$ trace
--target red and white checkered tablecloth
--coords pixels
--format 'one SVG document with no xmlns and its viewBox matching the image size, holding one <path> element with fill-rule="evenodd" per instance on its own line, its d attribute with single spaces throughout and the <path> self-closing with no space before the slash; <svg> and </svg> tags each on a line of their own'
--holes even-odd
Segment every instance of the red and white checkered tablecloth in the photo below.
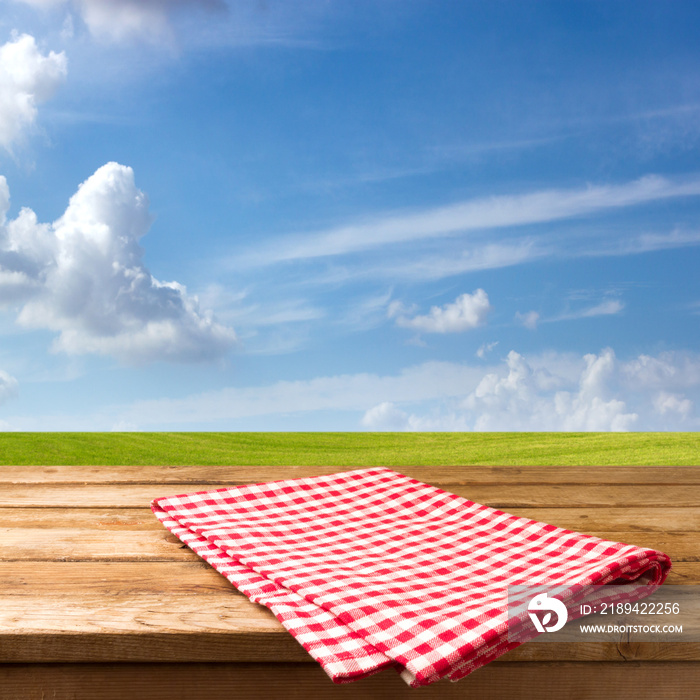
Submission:
<svg viewBox="0 0 700 700">
<path fill-rule="evenodd" d="M 507 639 L 507 585 L 603 584 L 641 577 L 661 585 L 672 563 L 667 555 L 657 551 L 605 540 L 512 515 L 466 499 L 385 468 L 370 468 L 327 475 L 240 486 L 154 499 L 151 509 L 165 526 L 253 601 L 267 606 L 335 682 L 349 682 L 393 665 L 411 687 L 426 685 L 442 678 L 459 679 L 519 645 Z"/>
</svg>

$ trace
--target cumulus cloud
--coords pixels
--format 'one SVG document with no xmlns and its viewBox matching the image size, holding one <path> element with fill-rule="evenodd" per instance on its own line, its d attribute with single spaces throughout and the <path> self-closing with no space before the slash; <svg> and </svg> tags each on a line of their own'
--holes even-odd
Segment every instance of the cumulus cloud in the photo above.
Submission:
<svg viewBox="0 0 700 700">
<path fill-rule="evenodd" d="M 418 315 L 411 318 L 399 312 L 396 322 L 399 326 L 429 333 L 447 333 L 462 332 L 473 329 L 485 323 L 488 313 L 492 310 L 487 293 L 482 289 L 478 289 L 472 294 L 465 293 L 459 296 L 453 303 L 449 303 L 443 306 L 432 306 L 428 315 Z M 393 307 L 395 312 L 398 307 Z"/>
<path fill-rule="evenodd" d="M 610 349 L 586 355 L 552 352 L 527 356 L 514 352 L 495 363 L 426 362 L 386 375 L 360 373 L 219 389 L 177 398 L 154 399 L 106 408 L 101 415 L 79 416 L 45 416 L 33 419 L 11 418 L 15 429 L 109 429 L 120 421 L 144 429 L 244 429 L 248 430 L 291 429 L 317 429 L 320 421 L 336 430 L 351 430 L 358 427 L 372 430 L 457 431 L 484 430 L 700 430 L 700 353 L 670 352 L 621 360 Z"/>
<path fill-rule="evenodd" d="M 625 402 L 608 396 L 614 365 L 614 353 L 608 349 L 599 355 L 587 354 L 583 359 L 585 364 L 578 380 L 578 387 L 574 390 L 556 390 L 566 385 L 561 378 L 542 368 L 535 369 L 517 352 L 511 350 L 506 359 L 508 371 L 504 376 L 495 373 L 486 375 L 473 392 L 463 401 L 462 406 L 474 416 L 474 430 L 524 430 L 533 429 L 579 431 L 629 430 L 638 419 L 638 415 L 627 411 Z"/>
<path fill-rule="evenodd" d="M 139 38 L 151 41 L 158 41 L 171 36 L 170 18 L 173 12 L 186 8 L 200 9 L 224 8 L 223 0 L 19 0 L 27 4 L 44 9 L 68 6 L 80 16 L 92 34 L 97 37 L 114 41 L 121 41 L 132 38 Z"/>
<path fill-rule="evenodd" d="M 464 387 L 464 395 L 456 400 L 424 403 L 422 410 L 407 411 L 395 402 L 382 402 L 367 410 L 361 421 L 362 426 L 374 430 L 386 430 L 569 431 L 684 430 L 698 430 L 700 423 L 695 407 L 700 396 L 700 357 L 681 353 L 665 353 L 655 357 L 643 355 L 625 362 L 619 361 L 611 348 L 596 354 L 587 354 L 580 358 L 565 355 L 527 358 L 514 351 L 510 351 L 503 364 L 484 374 L 473 388 Z"/>
<path fill-rule="evenodd" d="M 132 168 L 109 162 L 100 168 L 80 186 L 63 215 L 51 224 L 41 224 L 32 210 L 24 207 L 15 220 L 6 221 L 9 193 L 5 179 L 0 176 L 0 302 L 20 306 L 17 322 L 25 327 L 49 329 L 58 333 L 53 349 L 72 354 L 94 353 L 114 356 L 125 362 L 137 363 L 155 360 L 196 361 L 220 358 L 236 340 L 233 330 L 217 323 L 210 312 L 200 310 L 197 298 L 188 294 L 185 287 L 177 282 L 162 282 L 153 277 L 142 261 L 144 251 L 138 243 L 150 226 L 147 196 L 135 186 Z"/>
<path fill-rule="evenodd" d="M 0 46 L 0 145 L 8 151 L 35 122 L 37 114 L 37 105 L 50 99 L 58 87 L 65 79 L 67 71 L 67 61 L 64 53 L 49 52 L 46 56 L 40 52 L 33 37 L 27 34 L 23 34 Z"/>
</svg>

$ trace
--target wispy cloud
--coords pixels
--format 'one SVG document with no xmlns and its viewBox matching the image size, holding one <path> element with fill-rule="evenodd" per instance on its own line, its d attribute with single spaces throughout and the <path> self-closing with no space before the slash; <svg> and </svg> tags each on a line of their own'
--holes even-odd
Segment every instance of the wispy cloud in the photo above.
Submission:
<svg viewBox="0 0 700 700">
<path fill-rule="evenodd" d="M 345 309 L 339 310 L 338 324 L 352 331 L 364 331 L 378 326 L 385 322 L 387 313 L 387 308 L 391 306 L 392 289 L 383 292 L 350 300 Z"/>
<path fill-rule="evenodd" d="M 486 343 L 482 344 L 478 349 L 475 354 L 478 358 L 483 359 L 485 358 L 487 354 L 491 352 L 499 343 L 499 341 L 492 341 L 494 342 Z"/>
<path fill-rule="evenodd" d="M 416 282 L 442 279 L 470 272 L 504 268 L 541 261 L 569 259 L 583 257 L 610 257 L 634 255 L 700 245 L 700 232 L 674 230 L 669 233 L 626 234 L 617 232 L 613 241 L 607 239 L 608 229 L 603 225 L 588 228 L 583 236 L 566 236 L 558 232 L 549 235 L 514 237 L 498 242 L 484 242 L 479 238 L 463 243 L 453 241 L 436 245 L 427 251 L 410 246 L 405 250 L 386 255 L 369 253 L 359 258 L 345 259 L 342 264 L 331 263 L 312 270 L 304 269 L 303 274 L 295 268 L 287 268 L 279 279 L 292 279 L 298 288 L 310 286 L 336 286 L 364 280 L 384 280 L 388 283 L 408 281 Z M 335 258 L 307 261 L 312 263 Z M 434 253 L 433 248 L 441 249 Z"/>
<path fill-rule="evenodd" d="M 540 319 L 540 323 L 574 320 L 606 315 L 616 315 L 620 313 L 625 309 L 625 303 L 617 299 L 607 299 L 593 306 L 571 312 L 564 313 L 550 318 Z"/>
<path fill-rule="evenodd" d="M 70 8 L 82 19 L 92 35 L 98 39 L 119 42 L 135 38 L 151 42 L 156 42 L 170 39 L 172 34 L 171 18 L 173 13 L 185 9 L 203 9 L 225 11 L 226 5 L 222 0 L 18 0 L 43 10 L 54 8 Z M 62 32 L 70 38 L 74 31 L 72 15 L 68 15 Z"/>
<path fill-rule="evenodd" d="M 16 378 L 4 371 L 0 370 L 0 404 L 4 403 L 8 400 L 17 396 L 18 390 L 18 383 Z"/>
<path fill-rule="evenodd" d="M 515 316 L 515 320 L 526 328 L 531 330 L 535 330 L 540 320 L 540 315 L 538 311 L 531 310 L 527 312 L 516 312 Z"/>
<path fill-rule="evenodd" d="M 625 308 L 625 303 L 618 299 L 612 299 L 608 298 L 596 304 L 572 311 L 568 311 L 549 317 L 541 317 L 539 312 L 532 310 L 525 312 L 516 312 L 515 317 L 516 322 L 531 330 L 535 330 L 539 324 L 583 319 L 609 315 L 616 315 L 622 312 Z"/>
<path fill-rule="evenodd" d="M 604 241 L 598 241 L 590 247 L 581 249 L 578 254 L 582 256 L 596 257 L 609 256 L 622 256 L 645 253 L 696 245 L 700 244 L 700 230 L 684 230 L 677 228 L 668 233 L 656 233 L 650 232 L 620 237 L 616 240 L 608 242 Z"/>
<path fill-rule="evenodd" d="M 628 207 L 670 198 L 700 195 L 700 179 L 696 177 L 681 181 L 651 175 L 622 185 L 591 186 L 581 189 L 559 190 L 553 189 L 518 195 L 501 195 L 470 200 L 452 205 L 413 212 L 378 216 L 372 219 L 315 233 L 285 237 L 277 246 L 266 246 L 265 251 L 253 251 L 238 261 L 251 265 L 265 265 L 283 261 L 315 259 L 371 250 L 384 246 L 462 234 L 474 231 L 512 227 L 569 219 L 610 209 Z"/>
<path fill-rule="evenodd" d="M 395 375 L 359 374 L 320 377 L 301 381 L 282 381 L 266 386 L 231 388 L 190 396 L 183 399 L 167 399 L 137 402 L 119 414 L 119 418 L 143 427 L 160 424 L 198 424 L 258 416 L 327 410 L 354 411 L 361 412 L 385 399 L 408 402 L 459 396 L 469 387 L 475 386 L 484 370 L 449 362 L 428 362 L 404 370 Z"/>
</svg>

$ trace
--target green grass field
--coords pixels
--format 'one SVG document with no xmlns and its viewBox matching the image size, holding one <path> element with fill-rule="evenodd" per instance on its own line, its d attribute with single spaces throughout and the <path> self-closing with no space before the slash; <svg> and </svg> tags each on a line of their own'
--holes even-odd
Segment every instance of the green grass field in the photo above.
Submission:
<svg viewBox="0 0 700 700">
<path fill-rule="evenodd" d="M 43 465 L 188 465 L 312 465 L 345 466 L 470 465 L 700 465 L 700 433 L 288 433 L 174 433 L 0 433 L 0 464 Z"/>
</svg>

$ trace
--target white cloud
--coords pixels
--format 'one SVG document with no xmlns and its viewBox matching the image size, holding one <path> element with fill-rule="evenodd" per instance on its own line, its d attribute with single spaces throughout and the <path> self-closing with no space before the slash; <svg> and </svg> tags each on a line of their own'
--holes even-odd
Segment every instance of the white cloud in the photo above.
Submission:
<svg viewBox="0 0 700 700">
<path fill-rule="evenodd" d="M 414 304 L 409 305 L 400 300 L 392 300 L 387 307 L 387 318 L 393 318 L 403 316 L 410 314 L 416 311 L 418 307 Z"/>
<path fill-rule="evenodd" d="M 621 379 L 627 388 L 632 389 L 639 383 L 641 386 L 656 390 L 681 391 L 700 385 L 700 363 L 696 361 L 694 356 L 668 352 L 664 352 L 655 357 L 643 354 L 632 360 L 625 363 L 620 367 Z"/>
<path fill-rule="evenodd" d="M 384 402 L 368 410 L 361 419 L 361 425 L 372 431 L 467 431 L 471 429 L 463 416 L 454 413 L 438 415 L 410 415 L 399 409 L 392 402 Z"/>
<path fill-rule="evenodd" d="M 486 355 L 492 351 L 499 343 L 499 341 L 494 341 L 494 342 L 482 344 L 478 349 L 475 354 L 479 359 L 484 359 Z"/>
<path fill-rule="evenodd" d="M 694 412 L 700 392 L 700 357 L 681 353 L 665 353 L 655 358 L 643 356 L 621 363 L 610 348 L 598 354 L 588 354 L 581 358 L 564 355 L 550 355 L 528 359 L 511 350 L 502 366 L 487 372 L 459 401 L 449 400 L 424 403 L 420 412 L 408 412 L 394 402 L 381 402 L 366 412 L 360 422 L 364 427 L 375 430 L 390 430 L 569 431 L 681 430 L 698 430 L 700 419 Z M 684 391 L 659 390 L 659 384 L 671 389 L 682 386 Z"/>
<path fill-rule="evenodd" d="M 685 418 L 690 415 L 693 408 L 693 402 L 689 399 L 685 398 L 681 395 L 668 393 L 669 392 L 661 391 L 654 400 L 654 408 L 662 415 L 672 413 L 676 413 Z"/>
<path fill-rule="evenodd" d="M 624 301 L 614 300 L 606 300 L 594 306 L 584 310 L 580 314 L 581 317 L 585 318 L 602 315 L 615 315 L 620 313 L 625 307 Z"/>
<path fill-rule="evenodd" d="M 487 315 L 492 309 L 486 292 L 482 289 L 478 289 L 472 294 L 465 293 L 461 295 L 452 303 L 448 303 L 442 307 L 433 306 L 427 315 L 420 315 L 410 318 L 404 315 L 398 315 L 396 323 L 402 327 L 409 328 L 428 333 L 445 333 L 462 332 L 473 329 L 485 323 Z"/>
<path fill-rule="evenodd" d="M 540 319 L 540 314 L 532 309 L 531 311 L 524 313 L 516 312 L 515 316 L 516 320 L 520 323 L 525 327 L 531 330 L 535 330 Z"/>
<path fill-rule="evenodd" d="M 520 195 L 503 195 L 469 200 L 455 204 L 411 213 L 379 216 L 365 221 L 311 234 L 287 236 L 285 241 L 248 256 L 247 263 L 264 265 L 287 260 L 309 259 L 340 255 L 372 249 L 388 245 L 462 234 L 472 231 L 512 227 L 569 219 L 611 209 L 633 206 L 660 200 L 700 194 L 700 178 L 677 181 L 651 175 L 634 181 L 618 185 L 591 186 L 581 189 L 559 190 L 546 190 Z M 638 243 L 645 249 L 662 243 L 657 240 Z"/>
<path fill-rule="evenodd" d="M 622 361 L 609 349 L 583 356 L 554 352 L 524 356 L 512 351 L 502 362 L 485 366 L 443 362 L 428 362 L 403 369 L 395 375 L 361 374 L 317 377 L 309 380 L 281 381 L 267 385 L 232 387 L 182 397 L 139 401 L 127 406 L 113 405 L 96 414 L 72 417 L 64 413 L 32 417 L 8 416 L 8 421 L 16 430 L 110 430 L 116 426 L 143 429 L 271 429 L 317 429 L 320 418 L 341 430 L 354 428 L 427 431 L 470 430 L 700 430 L 700 417 L 697 408 L 700 397 L 700 353 L 666 352 L 653 357 L 644 355 Z"/>
<path fill-rule="evenodd" d="M 601 316 L 612 315 L 616 315 L 620 313 L 624 310 L 625 306 L 624 302 L 616 299 L 606 299 L 596 304 L 576 311 L 563 313 L 558 315 L 547 318 L 542 318 L 539 313 L 533 310 L 525 313 L 516 312 L 515 317 L 516 322 L 531 330 L 535 330 L 540 323 L 549 323 L 572 320 L 576 320 Z"/>
<path fill-rule="evenodd" d="M 170 38 L 172 33 L 171 16 L 176 11 L 187 8 L 197 9 L 204 8 L 222 8 L 226 5 L 219 0 L 20 0 L 25 3 L 43 9 L 68 6 L 80 16 L 90 31 L 95 37 L 117 42 L 132 38 L 138 38 L 150 41 L 159 41 Z"/>
<path fill-rule="evenodd" d="M 698 395 L 700 387 L 700 357 L 671 353 L 655 358 L 642 356 L 626 362 L 619 362 L 609 347 L 598 354 L 588 354 L 567 370 L 561 372 L 564 357 L 553 363 L 550 358 L 534 358 L 530 361 L 512 350 L 507 357 L 504 369 L 485 375 L 479 384 L 461 403 L 464 416 L 475 430 L 623 431 L 633 429 L 696 429 L 700 423 L 692 414 L 694 402 L 681 393 L 671 394 L 667 391 L 658 391 L 659 383 L 671 389 L 682 383 L 686 390 Z M 664 373 L 668 381 L 658 382 Z M 575 375 L 570 371 L 577 367 Z"/>
<path fill-rule="evenodd" d="M 566 320 L 574 320 L 599 316 L 604 315 L 616 315 L 620 313 L 624 310 L 625 306 L 624 302 L 616 299 L 607 299 L 591 307 L 588 307 L 575 312 L 571 312 L 549 319 L 542 320 L 542 322 L 550 322 Z"/>
<path fill-rule="evenodd" d="M 65 79 L 67 71 L 67 62 L 65 54 L 51 51 L 48 55 L 42 55 L 37 46 L 34 37 L 23 33 L 0 47 L 0 145 L 8 151 L 35 122 L 37 114 L 37 105 L 50 99 L 58 87 Z"/>
<path fill-rule="evenodd" d="M 142 262 L 143 250 L 138 243 L 150 226 L 147 196 L 135 187 L 132 168 L 109 162 L 86 180 L 72 197 L 63 216 L 51 224 L 40 224 L 32 210 L 24 208 L 15 220 L 4 223 L 9 197 L 5 179 L 0 177 L 0 200 L 3 224 L 0 230 L 0 301 L 22 305 L 17 321 L 26 327 L 49 329 L 58 333 L 53 349 L 73 354 L 94 353 L 115 356 L 126 362 L 135 363 L 157 360 L 196 361 L 221 357 L 233 344 L 235 337 L 232 330 L 217 323 L 210 312 L 200 310 L 197 298 L 188 294 L 184 286 L 176 282 L 162 282 L 154 278 Z"/>
<path fill-rule="evenodd" d="M 113 406 L 100 418 L 42 417 L 41 429 L 74 429 L 77 422 L 91 429 L 110 429 L 114 424 L 137 425 L 141 429 L 195 429 L 203 427 L 234 429 L 240 426 L 257 430 L 294 425 L 296 429 L 315 429 L 321 416 L 339 429 L 365 428 L 375 430 L 604 430 L 700 430 L 700 418 L 696 408 L 700 399 L 700 354 L 677 352 L 662 353 L 654 357 L 642 355 L 621 362 L 609 348 L 595 354 L 550 353 L 527 356 L 512 352 L 501 362 L 485 366 L 443 362 L 428 362 L 403 369 L 395 375 L 360 374 L 317 377 L 309 380 L 281 381 L 267 385 L 231 387 L 184 397 L 139 401 L 127 406 Z M 12 425 L 23 430 L 36 429 L 37 424 L 12 418 Z"/>
<path fill-rule="evenodd" d="M 14 377 L 5 372 L 0 370 L 0 404 L 1 404 L 12 398 L 16 397 L 18 393 L 18 382 Z"/>
<path fill-rule="evenodd" d="M 407 403 L 461 396 L 468 387 L 476 385 L 484 370 L 454 363 L 432 361 L 404 369 L 396 375 L 384 376 L 366 373 L 319 377 L 310 380 L 280 381 L 267 386 L 231 387 L 178 399 L 160 399 L 137 402 L 128 408 L 121 408 L 117 418 L 111 419 L 110 426 L 117 420 L 124 420 L 141 426 L 216 423 L 259 416 L 266 416 L 317 411 L 353 411 L 362 413 L 369 408 L 385 401 Z"/>
<path fill-rule="evenodd" d="M 630 429 L 638 419 L 638 415 L 628 411 L 624 401 L 609 396 L 614 363 L 614 352 L 605 349 L 600 356 L 589 354 L 584 356 L 584 365 L 580 372 L 576 388 L 565 389 L 570 385 L 565 379 L 550 372 L 544 367 L 534 367 L 521 355 L 511 350 L 506 359 L 507 374 L 495 373 L 486 375 L 477 388 L 466 397 L 461 406 L 473 417 L 474 430 L 531 430 L 601 431 Z"/>
<path fill-rule="evenodd" d="M 404 430 L 409 417 L 405 412 L 399 410 L 390 402 L 382 402 L 367 411 L 361 420 L 362 425 L 372 430 Z"/>
</svg>

